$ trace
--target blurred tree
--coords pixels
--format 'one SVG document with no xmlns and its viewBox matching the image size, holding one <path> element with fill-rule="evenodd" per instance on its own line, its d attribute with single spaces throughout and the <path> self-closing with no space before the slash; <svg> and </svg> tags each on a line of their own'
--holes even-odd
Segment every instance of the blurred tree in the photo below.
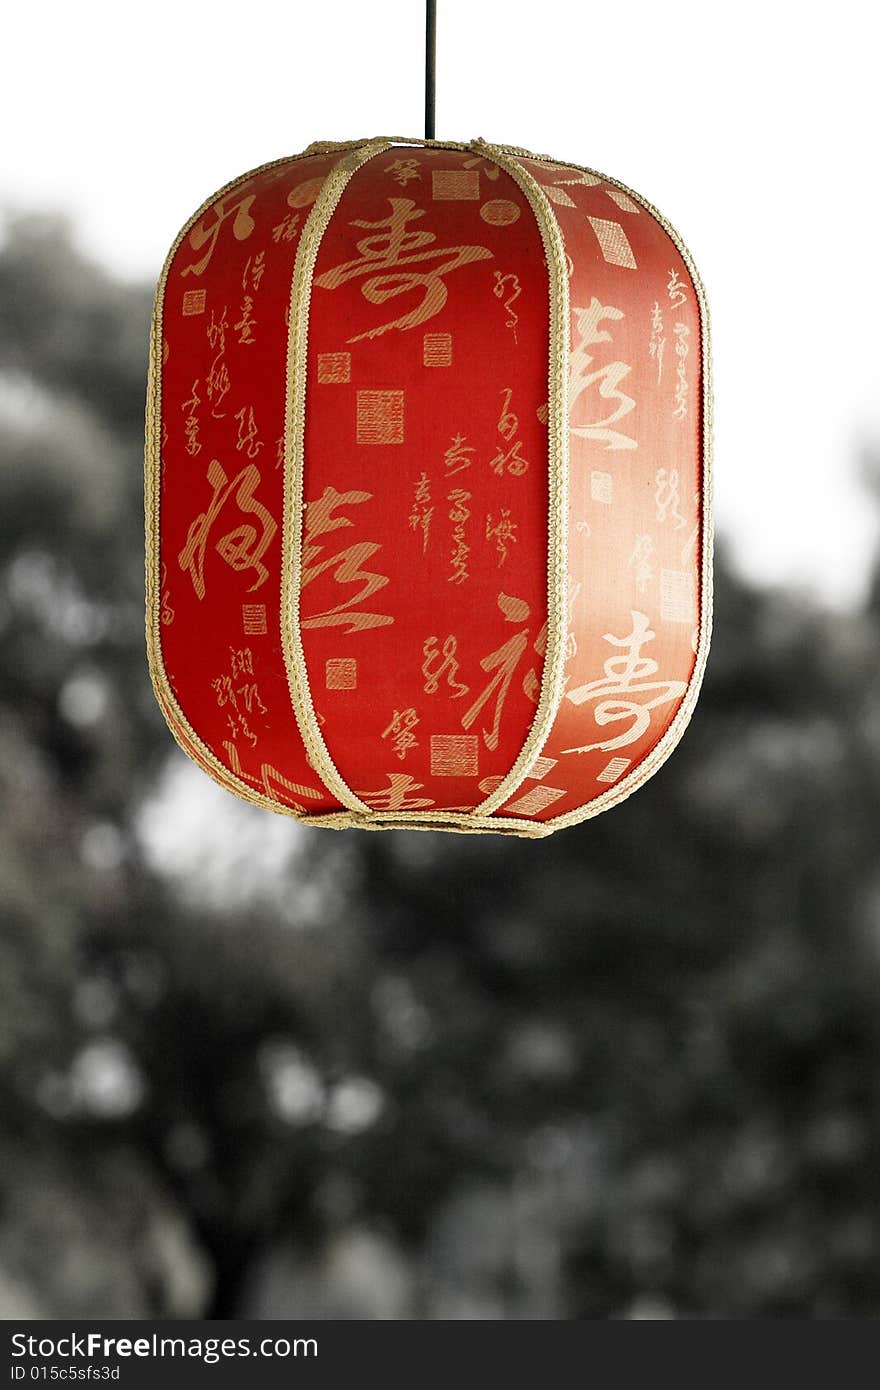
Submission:
<svg viewBox="0 0 880 1390">
<path fill-rule="evenodd" d="M 63 224 L 27 219 L 10 226 L 0 256 L 0 915 L 0 1315 L 10 1316 L 300 1316 L 449 1317 L 876 1316 L 880 1311 L 880 971 L 880 874 L 880 606 L 834 616 L 796 596 L 751 590 L 720 559 L 714 653 L 693 725 L 667 768 L 621 808 L 542 843 L 430 835 L 309 832 L 237 804 L 188 768 L 166 733 L 149 688 L 142 637 L 141 458 L 148 296 L 83 261 Z M 253 868 L 274 845 L 274 868 Z"/>
</svg>

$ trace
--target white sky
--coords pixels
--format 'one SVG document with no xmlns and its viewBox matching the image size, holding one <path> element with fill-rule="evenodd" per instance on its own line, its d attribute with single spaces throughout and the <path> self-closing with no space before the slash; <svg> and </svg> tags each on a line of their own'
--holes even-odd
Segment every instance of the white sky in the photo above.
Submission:
<svg viewBox="0 0 880 1390">
<path fill-rule="evenodd" d="M 441 138 L 484 137 L 583 163 L 620 179 L 651 199 L 682 233 L 704 275 L 713 319 L 716 386 L 716 492 L 718 521 L 743 569 L 756 577 L 801 583 L 837 603 L 859 598 L 876 529 L 876 516 L 857 480 L 857 459 L 864 443 L 880 440 L 880 277 L 877 272 L 880 181 L 876 177 L 875 35 L 871 7 L 862 0 L 839 0 L 833 5 L 746 0 L 720 7 L 683 0 L 667 6 L 644 0 L 615 5 L 565 0 L 439 0 L 437 127 Z M 301 149 L 315 139 L 422 133 L 423 0 L 334 0 L 327 4 L 161 0 L 135 6 L 91 0 L 10 8 L 2 26 L 6 58 L 0 96 L 0 208 L 68 210 L 85 247 L 122 275 L 154 279 L 179 226 L 216 187 L 256 164 Z"/>
</svg>

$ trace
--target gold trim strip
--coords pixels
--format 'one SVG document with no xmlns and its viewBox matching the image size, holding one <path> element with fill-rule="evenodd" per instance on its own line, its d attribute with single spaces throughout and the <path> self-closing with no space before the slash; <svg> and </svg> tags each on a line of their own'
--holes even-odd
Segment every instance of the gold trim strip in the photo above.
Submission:
<svg viewBox="0 0 880 1390">
<path fill-rule="evenodd" d="M 350 149 L 331 170 L 311 210 L 299 241 L 291 283 L 287 367 L 287 411 L 285 429 L 284 492 L 284 518 L 282 543 L 281 628 L 282 644 L 293 708 L 311 765 L 332 795 L 350 811 L 366 817 L 376 813 L 357 797 L 337 769 L 321 732 L 312 698 L 300 625 L 304 500 L 304 456 L 309 312 L 314 271 L 321 241 L 347 184 L 358 169 L 390 146 L 388 141 L 378 140 Z"/>
<path fill-rule="evenodd" d="M 257 791 L 230 771 L 201 739 L 188 721 L 171 688 L 164 662 L 161 642 L 160 535 L 162 354 L 164 299 L 169 273 L 180 245 L 195 225 L 217 201 L 251 179 L 270 170 L 311 156 L 311 151 L 268 161 L 231 180 L 210 196 L 188 220 L 175 239 L 162 267 L 154 299 L 149 348 L 147 392 L 145 414 L 145 546 L 146 644 L 150 674 L 156 697 L 174 739 L 187 757 L 224 789 L 255 805 L 301 820 L 309 818 L 291 807 Z M 190 748 L 172 721 L 176 721 L 190 743 Z"/>
<path fill-rule="evenodd" d="M 569 287 L 563 235 L 551 204 L 536 180 L 501 148 L 476 141 L 471 148 L 501 168 L 520 187 L 532 209 L 543 244 L 549 278 L 548 459 L 547 637 L 538 705 L 530 728 L 516 761 L 494 791 L 474 809 L 474 816 L 489 815 L 498 810 L 520 787 L 550 734 L 561 703 L 567 626 L 566 598 L 569 461 L 569 378 L 570 322 Z"/>
<path fill-rule="evenodd" d="M 512 817 L 504 818 L 493 816 L 476 818 L 473 813 L 445 812 L 441 810 L 434 812 L 388 812 L 371 809 L 369 817 L 343 812 L 298 817 L 304 825 L 328 829 L 397 830 L 480 834 L 493 833 L 529 839 L 547 838 L 553 829 L 549 822 L 536 822 Z"/>
<path fill-rule="evenodd" d="M 335 142 L 318 140 L 312 143 L 304 153 L 310 155 L 341 152 L 374 144 L 381 144 L 386 148 L 395 145 L 414 146 L 471 152 L 474 143 L 482 145 L 483 141 L 469 142 L 462 142 L 403 136 L 376 136 L 354 141 Z"/>
</svg>

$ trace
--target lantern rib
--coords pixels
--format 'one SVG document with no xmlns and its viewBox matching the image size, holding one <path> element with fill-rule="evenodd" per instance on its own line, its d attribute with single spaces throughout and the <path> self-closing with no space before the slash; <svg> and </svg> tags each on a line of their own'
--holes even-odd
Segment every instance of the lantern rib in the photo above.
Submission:
<svg viewBox="0 0 880 1390">
<path fill-rule="evenodd" d="M 313 768 L 329 790 L 347 810 L 303 817 L 307 824 L 331 828 L 395 828 L 508 833 L 536 839 L 550 833 L 541 822 L 493 816 L 492 811 L 516 790 L 535 761 L 559 706 L 565 640 L 565 523 L 567 504 L 567 432 L 560 423 L 567 420 L 568 286 L 561 232 L 549 203 L 537 183 L 499 148 L 480 141 L 467 143 L 379 137 L 366 143 L 315 142 L 308 153 L 342 153 L 344 158 L 330 171 L 303 230 L 292 279 L 288 363 L 288 411 L 285 433 L 285 497 L 282 572 L 282 640 L 294 712 Z M 385 816 L 359 799 L 337 769 L 320 729 L 313 703 L 299 621 L 299 605 L 302 582 L 302 549 L 306 376 L 309 308 L 314 270 L 323 236 L 343 192 L 356 170 L 396 142 L 469 151 L 490 159 L 510 173 L 532 206 L 547 256 L 551 290 L 551 328 L 555 328 L 548 371 L 551 405 L 550 530 L 548 568 L 548 637 L 538 710 L 520 755 L 494 794 L 470 812 L 404 811 Z"/>
<path fill-rule="evenodd" d="M 549 279 L 548 448 L 547 638 L 538 703 L 535 715 L 518 757 L 492 793 L 472 812 L 476 816 L 493 814 L 516 792 L 541 752 L 557 716 L 562 695 L 566 634 L 567 518 L 568 506 L 569 452 L 568 410 L 570 313 L 569 288 L 564 241 L 560 226 L 548 199 L 535 178 L 502 148 L 476 140 L 470 148 L 501 168 L 522 190 L 533 212 L 542 241 Z"/>
<path fill-rule="evenodd" d="M 300 605 L 303 575 L 304 453 L 309 313 L 314 271 L 321 242 L 343 192 L 356 171 L 390 146 L 388 140 L 378 139 L 350 150 L 330 170 L 305 224 L 297 250 L 291 284 L 287 365 L 287 399 L 284 448 L 284 518 L 282 548 L 281 617 L 282 646 L 294 712 L 312 767 L 331 794 L 351 812 L 367 818 L 377 814 L 353 792 L 336 767 L 320 729 L 311 692 L 300 624 Z"/>
</svg>

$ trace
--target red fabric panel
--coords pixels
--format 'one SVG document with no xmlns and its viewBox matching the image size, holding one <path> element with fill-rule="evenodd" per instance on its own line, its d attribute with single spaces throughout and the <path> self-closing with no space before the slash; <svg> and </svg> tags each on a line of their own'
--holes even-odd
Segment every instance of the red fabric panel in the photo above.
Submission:
<svg viewBox="0 0 880 1390">
<path fill-rule="evenodd" d="M 611 185 L 564 166 L 552 166 L 525 159 L 521 162 L 548 191 L 571 259 L 571 358 L 569 561 L 570 631 L 563 703 L 534 774 L 498 813 L 546 821 L 605 795 L 638 767 L 667 729 L 681 703 L 694 666 L 699 618 L 700 529 L 702 465 L 701 334 L 697 296 L 688 271 L 669 234 L 646 210 Z"/>
<path fill-rule="evenodd" d="M 280 615 L 284 429 L 286 386 L 287 317 L 291 275 L 299 237 L 311 204 L 335 158 L 316 156 L 287 162 L 256 176 L 218 200 L 183 240 L 170 267 L 164 299 L 164 359 L 162 374 L 161 561 L 162 593 L 161 645 L 170 686 L 191 726 L 222 764 L 255 791 L 308 812 L 339 809 L 308 764 L 291 703 L 281 643 Z M 198 761 L 202 758 L 170 709 L 167 713 Z"/>
<path fill-rule="evenodd" d="M 305 539 L 301 621 L 309 682 L 323 735 L 339 772 L 362 799 L 379 810 L 472 809 L 514 764 L 533 721 L 543 662 L 539 639 L 547 617 L 547 428 L 538 411 L 547 398 L 549 289 L 538 226 L 522 191 L 499 167 L 458 151 L 394 148 L 364 165 L 349 182 L 321 243 L 315 272 L 310 318 L 305 445 Z"/>
</svg>

